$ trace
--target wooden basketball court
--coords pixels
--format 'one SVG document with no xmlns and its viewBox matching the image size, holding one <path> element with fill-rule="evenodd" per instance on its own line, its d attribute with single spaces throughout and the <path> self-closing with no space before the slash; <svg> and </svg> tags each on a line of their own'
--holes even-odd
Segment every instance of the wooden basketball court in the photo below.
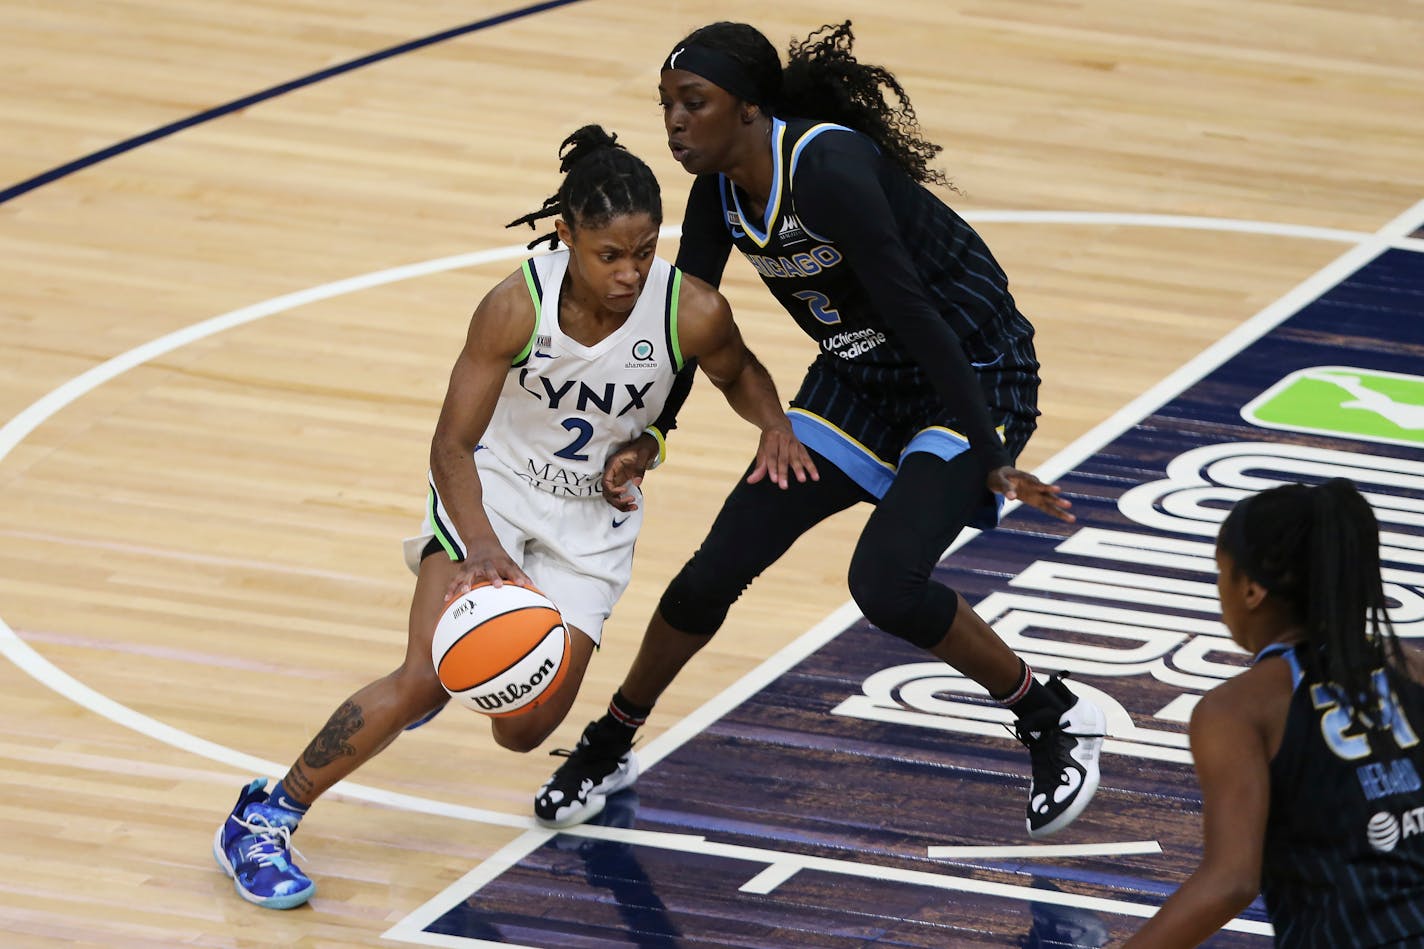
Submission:
<svg viewBox="0 0 1424 949">
<path fill-rule="evenodd" d="M 358 946 L 387 944 L 381 934 L 528 829 L 531 799 L 556 759 L 498 750 L 479 717 L 453 709 L 391 747 L 315 808 L 297 841 L 320 892 L 308 909 L 276 914 L 243 903 L 211 861 L 211 834 L 250 775 L 279 776 L 345 695 L 400 662 L 411 582 L 399 545 L 419 524 L 430 433 L 472 305 L 519 262 L 532 232 L 504 229 L 558 187 L 557 143 L 580 124 L 601 122 L 658 172 L 670 225 L 678 223 L 689 179 L 667 154 L 656 99 L 656 67 L 676 40 L 713 19 L 750 21 L 781 46 L 827 22 L 853 19 L 860 59 L 885 64 L 903 81 L 958 193 L 946 197 L 983 231 L 1038 332 L 1043 418 L 1021 466 L 1039 467 L 1351 247 L 1423 200 L 1424 9 L 1398 1 L 1133 3 L 811 2 L 515 3 L 398 2 L 31 4 L 0 3 L 7 47 L 0 107 L 0 403 L 0 685 L 0 942 L 7 946 Z M 647 480 L 648 513 L 633 583 L 608 626 L 577 706 L 548 747 L 569 747 L 618 684 L 663 586 L 695 547 L 756 443 L 754 433 L 703 383 L 685 409 L 666 464 Z M 746 594 L 723 631 L 661 703 L 645 732 L 653 741 L 847 602 L 844 573 L 864 511 L 851 511 L 815 531 Z M 789 397 L 814 351 L 741 262 L 723 285 L 746 336 Z"/>
</svg>

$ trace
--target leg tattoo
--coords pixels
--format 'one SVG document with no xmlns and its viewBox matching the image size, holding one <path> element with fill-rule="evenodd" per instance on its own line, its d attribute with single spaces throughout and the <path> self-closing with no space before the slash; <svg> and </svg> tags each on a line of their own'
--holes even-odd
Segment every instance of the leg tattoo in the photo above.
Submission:
<svg viewBox="0 0 1424 949">
<path fill-rule="evenodd" d="M 357 753 L 348 740 L 364 726 L 363 712 L 360 706 L 348 700 L 334 713 L 324 727 L 311 742 L 302 755 L 302 761 L 311 768 L 322 768 L 342 757 L 352 756 Z"/>
<path fill-rule="evenodd" d="M 307 774 L 299 761 L 293 765 L 282 781 L 287 790 L 296 794 L 298 800 L 307 803 L 311 803 L 315 789 L 315 784 Z"/>
</svg>

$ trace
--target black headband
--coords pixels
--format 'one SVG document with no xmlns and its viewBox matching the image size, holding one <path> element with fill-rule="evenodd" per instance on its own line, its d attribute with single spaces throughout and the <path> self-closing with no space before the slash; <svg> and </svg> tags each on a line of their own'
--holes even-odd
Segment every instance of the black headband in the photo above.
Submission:
<svg viewBox="0 0 1424 949">
<path fill-rule="evenodd" d="M 662 66 L 663 70 L 684 70 L 695 74 L 711 82 L 738 98 L 756 105 L 763 105 L 762 97 L 752 77 L 744 66 L 732 57 L 720 51 L 697 45 L 689 44 L 677 48 L 669 55 Z"/>
</svg>

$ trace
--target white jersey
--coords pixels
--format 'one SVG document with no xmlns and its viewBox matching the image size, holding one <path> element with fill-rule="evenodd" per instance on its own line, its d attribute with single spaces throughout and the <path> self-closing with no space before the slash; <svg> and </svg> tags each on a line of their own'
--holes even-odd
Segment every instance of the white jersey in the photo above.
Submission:
<svg viewBox="0 0 1424 949">
<path fill-rule="evenodd" d="M 480 449 L 489 451 L 523 481 L 541 491 L 569 498 L 600 498 L 600 480 L 605 461 L 617 446 L 638 435 L 657 418 L 683 362 L 677 338 L 677 301 L 682 274 L 661 258 L 655 258 L 642 292 L 624 324 L 600 342 L 588 347 L 563 334 L 559 322 L 559 297 L 569 259 L 567 249 L 528 259 L 522 269 L 537 312 L 536 325 L 528 344 L 512 364 Z"/>
</svg>

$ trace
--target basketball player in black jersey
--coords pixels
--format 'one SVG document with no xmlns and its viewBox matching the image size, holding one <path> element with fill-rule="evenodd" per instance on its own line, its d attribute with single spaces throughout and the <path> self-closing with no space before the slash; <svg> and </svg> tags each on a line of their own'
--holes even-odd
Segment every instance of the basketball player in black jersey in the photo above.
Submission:
<svg viewBox="0 0 1424 949">
<path fill-rule="evenodd" d="M 1424 688 L 1388 621 L 1380 563 L 1378 526 L 1373 511 L 1351 482 L 1340 478 L 1318 486 L 1283 485 L 1237 503 L 1220 528 L 1216 553 L 1222 617 L 1236 643 L 1257 655 L 1251 668 L 1202 697 L 1190 721 L 1191 747 L 1203 796 L 1204 854 L 1200 866 L 1126 946 L 1150 949 L 1196 946 L 1263 893 L 1278 946 L 1317 949 L 1348 947 L 1424 947 Z"/>
<path fill-rule="evenodd" d="M 1004 499 L 1017 498 L 1065 522 L 1074 519 L 1058 490 L 1012 465 L 1035 427 L 1038 371 L 1031 325 L 1015 306 L 1005 275 L 976 231 L 923 185 L 945 180 L 927 164 L 940 148 L 922 140 L 905 92 L 889 72 L 854 59 L 850 23 L 824 28 L 791 48 L 786 70 L 766 37 L 746 24 L 718 23 L 698 30 L 676 45 L 664 62 L 658 87 L 672 156 L 696 178 L 689 197 L 677 266 L 716 287 L 735 246 L 819 349 L 789 412 L 797 437 L 812 450 L 820 476 L 778 492 L 748 481 L 735 487 L 701 547 L 666 590 L 628 675 L 603 719 L 588 726 L 568 761 L 536 795 L 536 816 L 554 827 L 584 819 L 637 774 L 631 736 L 679 671 L 720 626 L 740 592 L 811 526 L 859 501 L 876 504 L 849 564 L 849 590 L 864 615 L 877 626 L 931 652 L 980 684 L 1017 716 L 1016 734 L 1030 749 L 1033 776 L 1025 826 L 1033 838 L 1055 833 L 1077 817 L 1096 791 L 1104 714 L 1055 677 L 1041 683 L 956 592 L 930 578 L 941 554 L 966 526 L 993 527 Z M 652 437 L 637 440 L 605 469 L 606 486 L 639 478 L 657 447 Z"/>
</svg>

